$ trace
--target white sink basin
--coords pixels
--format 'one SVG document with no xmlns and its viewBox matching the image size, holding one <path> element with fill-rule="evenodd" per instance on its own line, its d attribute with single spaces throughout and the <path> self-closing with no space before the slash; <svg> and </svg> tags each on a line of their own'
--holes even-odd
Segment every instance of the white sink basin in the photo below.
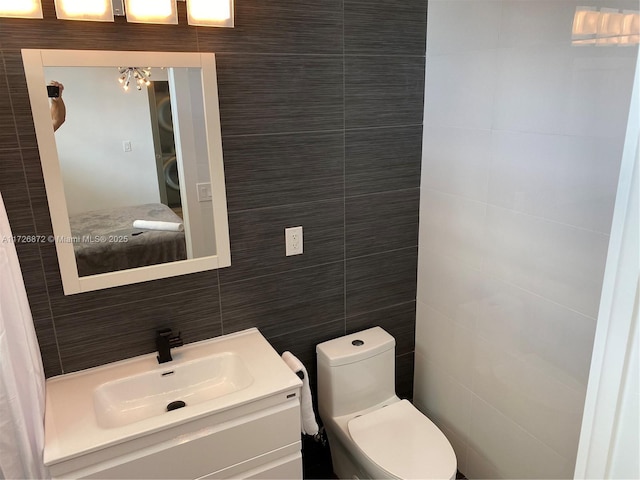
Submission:
<svg viewBox="0 0 640 480">
<path fill-rule="evenodd" d="M 106 447 L 134 441 L 142 448 L 151 436 L 166 435 L 190 424 L 207 418 L 208 424 L 231 419 L 238 415 L 253 412 L 257 404 L 269 404 L 277 399 L 296 396 L 302 383 L 256 328 L 185 345 L 172 350 L 173 361 L 158 364 L 155 352 L 113 363 L 48 379 L 46 384 L 45 438 L 44 463 L 49 466 L 81 456 L 96 455 Z M 168 404 L 175 401 L 184 401 L 185 407 L 167 411 Z"/>
<path fill-rule="evenodd" d="M 217 398 L 245 388 L 252 384 L 253 378 L 241 358 L 236 353 L 227 352 L 219 354 L 212 355 L 173 366 L 168 361 L 164 370 L 141 373 L 108 382 L 97 387 L 93 394 L 94 407 L 98 425 L 104 428 L 117 427 L 158 415 L 171 414 L 174 410 Z"/>
</svg>

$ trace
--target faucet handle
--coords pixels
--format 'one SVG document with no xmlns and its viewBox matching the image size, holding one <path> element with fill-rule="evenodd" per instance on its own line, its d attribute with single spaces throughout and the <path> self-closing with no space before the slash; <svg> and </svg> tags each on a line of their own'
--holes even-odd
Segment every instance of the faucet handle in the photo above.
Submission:
<svg viewBox="0 0 640 480">
<path fill-rule="evenodd" d="M 165 338 L 169 343 L 170 347 L 175 347 L 182 346 L 183 342 L 181 338 L 181 331 L 176 335 L 174 335 L 171 328 L 164 328 L 157 331 L 157 338 Z"/>
<path fill-rule="evenodd" d="M 160 337 L 166 337 L 171 338 L 172 334 L 172 329 L 170 328 L 165 328 L 157 330 L 157 336 Z"/>
<path fill-rule="evenodd" d="M 169 344 L 171 348 L 173 348 L 183 346 L 183 341 L 181 337 L 181 332 L 178 332 L 178 334 L 173 336 L 169 336 Z"/>
</svg>

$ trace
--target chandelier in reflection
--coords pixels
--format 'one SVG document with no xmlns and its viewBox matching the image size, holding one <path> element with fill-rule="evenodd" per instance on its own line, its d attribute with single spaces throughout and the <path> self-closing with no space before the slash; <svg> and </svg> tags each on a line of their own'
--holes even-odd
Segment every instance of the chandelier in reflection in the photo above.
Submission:
<svg viewBox="0 0 640 480">
<path fill-rule="evenodd" d="M 128 91 L 132 83 L 135 85 L 137 90 L 141 90 L 143 85 L 148 86 L 150 85 L 151 67 L 144 68 L 140 67 L 118 67 L 119 75 L 120 75 L 118 80 L 122 85 L 124 90 Z"/>
</svg>

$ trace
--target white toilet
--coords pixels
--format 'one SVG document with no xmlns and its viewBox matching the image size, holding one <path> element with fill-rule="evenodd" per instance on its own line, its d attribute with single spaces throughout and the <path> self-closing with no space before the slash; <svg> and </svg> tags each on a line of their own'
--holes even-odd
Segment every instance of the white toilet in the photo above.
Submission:
<svg viewBox="0 0 640 480">
<path fill-rule="evenodd" d="M 442 432 L 407 400 L 400 400 L 395 393 L 395 339 L 379 326 L 319 344 L 316 348 L 318 368 L 318 398 L 319 412 L 324 424 L 328 437 L 334 472 L 341 479 L 366 479 L 392 478 L 407 479 L 455 479 L 457 466 L 455 454 L 450 444 Z"/>
</svg>

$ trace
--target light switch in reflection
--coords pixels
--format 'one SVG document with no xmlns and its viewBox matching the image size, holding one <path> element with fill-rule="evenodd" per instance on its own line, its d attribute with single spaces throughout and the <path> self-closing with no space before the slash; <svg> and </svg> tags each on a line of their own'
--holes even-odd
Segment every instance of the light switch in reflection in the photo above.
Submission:
<svg viewBox="0 0 640 480">
<path fill-rule="evenodd" d="M 207 182 L 208 183 L 197 183 L 196 185 L 197 189 L 198 201 L 201 202 L 211 201 L 212 197 L 211 184 Z"/>
</svg>

